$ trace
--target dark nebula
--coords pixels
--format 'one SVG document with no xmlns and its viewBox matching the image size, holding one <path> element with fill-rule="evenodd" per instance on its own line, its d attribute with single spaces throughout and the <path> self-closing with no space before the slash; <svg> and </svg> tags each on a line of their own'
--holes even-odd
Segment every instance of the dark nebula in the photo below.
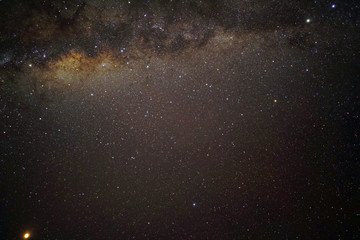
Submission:
<svg viewBox="0 0 360 240">
<path fill-rule="evenodd" d="M 151 239 L 360 239 L 360 183 L 360 126 L 360 4 L 356 1 L 347 1 L 191 0 L 67 1 L 1 0 L 0 8 L 0 239 Z"/>
</svg>

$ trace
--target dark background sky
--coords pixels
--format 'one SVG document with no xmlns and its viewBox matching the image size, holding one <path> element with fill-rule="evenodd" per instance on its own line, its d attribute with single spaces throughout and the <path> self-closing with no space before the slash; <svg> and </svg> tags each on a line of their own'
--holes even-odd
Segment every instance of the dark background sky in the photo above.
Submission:
<svg viewBox="0 0 360 240">
<path fill-rule="evenodd" d="M 234 1 L 157 0 L 139 1 L 0 1 L 0 150 L 0 239 L 20 239 L 28 231 L 31 239 L 360 239 L 359 177 L 360 59 L 359 3 L 355 1 Z"/>
</svg>

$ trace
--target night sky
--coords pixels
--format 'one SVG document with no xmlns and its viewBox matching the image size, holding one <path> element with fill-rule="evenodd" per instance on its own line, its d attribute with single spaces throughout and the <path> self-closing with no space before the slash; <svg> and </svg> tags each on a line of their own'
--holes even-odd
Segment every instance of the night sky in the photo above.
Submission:
<svg viewBox="0 0 360 240">
<path fill-rule="evenodd" d="M 93 0 L 56 1 L 44 0 L 1 0 L 0 8 L 0 239 L 220 239 L 360 239 L 360 3 L 356 0 L 294 0 L 286 1 L 264 0 L 111 0 L 107 1 Z"/>
</svg>

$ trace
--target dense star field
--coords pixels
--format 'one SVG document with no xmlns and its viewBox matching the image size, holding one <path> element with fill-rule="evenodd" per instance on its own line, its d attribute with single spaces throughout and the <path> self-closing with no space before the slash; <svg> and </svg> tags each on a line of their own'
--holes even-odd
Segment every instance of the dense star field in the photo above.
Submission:
<svg viewBox="0 0 360 240">
<path fill-rule="evenodd" d="M 120 1 L 81 0 L 71 1 L 1 0 L 0 8 L 0 239 L 319 239 L 360 239 L 360 176 L 360 5 L 358 1 L 296 0 L 287 1 L 251 0 L 138 0 Z"/>
</svg>

